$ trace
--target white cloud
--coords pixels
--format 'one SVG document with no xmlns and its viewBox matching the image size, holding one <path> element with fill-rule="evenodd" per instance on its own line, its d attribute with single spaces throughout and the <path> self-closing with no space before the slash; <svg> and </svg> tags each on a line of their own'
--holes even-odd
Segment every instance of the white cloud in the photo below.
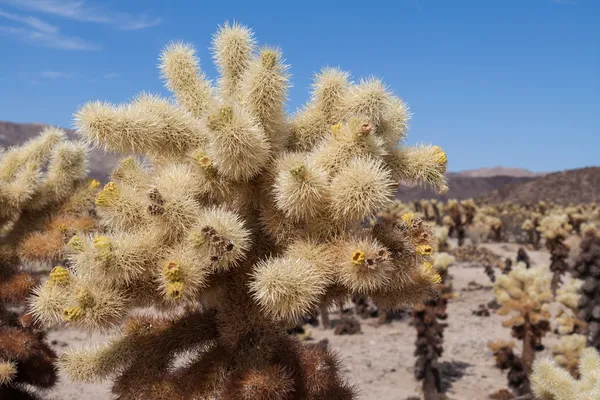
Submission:
<svg viewBox="0 0 600 400">
<path fill-rule="evenodd" d="M 71 78 L 72 74 L 63 72 L 55 71 L 43 71 L 40 75 L 44 78 L 57 79 L 61 78 L 66 79 Z"/>
<path fill-rule="evenodd" d="M 58 32 L 50 32 L 27 28 L 6 26 L 0 26 L 0 35 L 11 36 L 28 43 L 39 45 L 50 48 L 65 50 L 94 51 L 100 50 L 101 47 L 97 45 L 76 37 L 71 37 L 63 35 Z"/>
<path fill-rule="evenodd" d="M 117 73 L 107 73 L 105 74 L 104 75 L 104 79 L 115 79 L 119 77 L 120 75 Z"/>
<path fill-rule="evenodd" d="M 81 0 L 76 1 L 72 0 L 0 0 L 0 3 L 9 4 L 20 9 L 51 14 L 65 18 L 79 21 L 88 22 L 100 23 L 112 25 L 119 29 L 126 30 L 135 30 L 144 29 L 161 24 L 161 18 L 153 18 L 143 14 L 134 15 L 129 13 L 114 11 L 110 11 L 100 6 L 88 5 L 85 1 Z"/>
<path fill-rule="evenodd" d="M 36 17 L 30 16 L 21 16 L 14 14 L 6 12 L 0 9 L 0 17 L 23 24 L 27 25 L 39 31 L 50 33 L 57 33 L 59 29 L 58 27 L 45 22 Z"/>
</svg>

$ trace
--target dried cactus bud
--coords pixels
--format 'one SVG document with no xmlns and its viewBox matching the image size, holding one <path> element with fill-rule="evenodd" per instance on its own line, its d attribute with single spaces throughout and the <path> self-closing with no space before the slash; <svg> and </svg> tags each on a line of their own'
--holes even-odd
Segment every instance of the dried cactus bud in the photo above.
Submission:
<svg viewBox="0 0 600 400">
<path fill-rule="evenodd" d="M 357 132 L 359 137 L 365 137 L 369 135 L 372 131 L 372 125 L 369 123 L 364 123 L 360 125 Z"/>
<path fill-rule="evenodd" d="M 148 211 L 150 215 L 155 216 L 164 214 L 165 210 L 166 209 L 162 206 L 157 204 L 150 204 L 148 207 Z"/>
<path fill-rule="evenodd" d="M 153 202 L 157 204 L 162 205 L 164 204 L 164 199 L 162 195 L 160 193 L 157 188 L 153 188 L 149 190 L 148 194 L 148 198 Z"/>
</svg>

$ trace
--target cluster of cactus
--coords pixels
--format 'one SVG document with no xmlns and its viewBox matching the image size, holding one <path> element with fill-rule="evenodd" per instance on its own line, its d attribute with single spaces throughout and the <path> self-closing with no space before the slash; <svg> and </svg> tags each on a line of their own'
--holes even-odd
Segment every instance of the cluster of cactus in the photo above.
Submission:
<svg viewBox="0 0 600 400">
<path fill-rule="evenodd" d="M 449 237 L 456 236 L 459 246 L 462 246 L 466 237 L 467 229 L 473 222 L 476 214 L 476 205 L 474 201 L 470 200 L 459 201 L 451 199 L 447 203 L 445 208 L 446 214 L 442 219 L 442 224 L 448 227 L 448 233 Z"/>
<path fill-rule="evenodd" d="M 442 219 L 444 211 L 444 204 L 434 199 L 427 200 L 424 199 L 413 202 L 414 211 L 419 214 L 422 214 L 422 218 L 426 221 L 433 222 L 438 225 L 442 225 Z"/>
<path fill-rule="evenodd" d="M 442 378 L 438 359 L 443 353 L 443 332 L 447 324 L 439 321 L 447 320 L 446 306 L 452 295 L 452 287 L 448 273 L 448 267 L 455 261 L 454 257 L 446 253 L 437 253 L 433 261 L 433 268 L 440 274 L 442 281 L 442 289 L 439 297 L 415 306 L 412 312 L 413 321 L 417 331 L 416 348 L 414 353 L 417 358 L 414 371 L 416 379 L 421 380 L 424 398 L 426 400 L 438 400 L 442 391 Z"/>
<path fill-rule="evenodd" d="M 526 242 L 531 245 L 535 250 L 539 249 L 540 245 L 541 235 L 538 229 L 540 224 L 541 214 L 535 212 L 521 224 L 521 228 L 526 235 Z"/>
<path fill-rule="evenodd" d="M 509 202 L 491 204 L 478 202 L 472 199 L 462 200 L 450 199 L 446 203 L 434 200 L 419 200 L 403 205 L 399 205 L 396 209 L 409 209 L 422 218 L 428 221 L 448 228 L 450 235 L 458 238 L 461 246 L 467 236 L 475 244 L 487 241 L 514 241 L 528 245 L 538 250 L 543 235 L 538 229 L 543 218 L 555 215 L 564 215 L 573 229 L 567 232 L 581 235 L 581 227 L 590 223 L 600 223 L 600 210 L 595 203 L 563 206 L 557 204 L 541 202 L 533 204 L 521 204 Z"/>
<path fill-rule="evenodd" d="M 523 364 L 525 372 L 530 373 L 535 357 L 535 351 L 543 348 L 541 342 L 542 338 L 550 329 L 550 316 L 549 307 L 553 298 L 550 288 L 550 276 L 546 267 L 537 267 L 527 269 L 523 263 L 518 263 L 509 274 L 501 275 L 494 284 L 497 302 L 502 306 L 498 311 L 499 315 L 513 315 L 503 322 L 503 327 L 511 327 L 511 335 L 522 342 L 522 352 L 519 362 Z M 520 372 L 523 368 L 519 365 L 515 367 Z M 515 394 L 523 395 L 520 388 Z M 489 345 L 493 350 L 499 346 Z"/>
<path fill-rule="evenodd" d="M 580 295 L 577 306 L 577 317 L 588 324 L 585 332 L 588 345 L 593 346 L 600 351 L 600 238 L 595 228 L 591 226 L 587 226 L 584 230 L 584 237 L 580 245 L 581 251 L 580 255 L 576 258 L 572 272 L 573 277 L 583 280 L 580 290 Z"/>
<path fill-rule="evenodd" d="M 316 76 L 311 101 L 291 119 L 284 112 L 289 76 L 279 49 L 256 48 L 252 32 L 244 26 L 225 24 L 213 38 L 214 57 L 221 76 L 214 87 L 199 71 L 199 63 L 191 46 L 179 43 L 167 46 L 159 61 L 166 87 L 175 94 L 176 103 L 145 93 L 129 104 L 116 106 L 98 102 L 86 103 L 75 116 L 79 134 L 93 145 L 130 156 L 119 164 L 95 201 L 103 230 L 94 235 L 75 235 L 68 243 L 69 269 L 52 277 L 37 290 L 32 302 L 34 315 L 45 324 L 61 322 L 90 331 L 109 331 L 113 336 L 100 347 L 69 350 L 59 362 L 71 380 L 87 382 L 113 380 L 112 393 L 119 399 L 187 399 L 191 398 L 252 399 L 354 399 L 353 390 L 341 376 L 335 356 L 321 347 L 307 347 L 286 332 L 302 317 L 325 305 L 345 302 L 352 295 L 364 295 L 386 310 L 423 302 L 437 293 L 441 279 L 431 265 L 431 231 L 421 219 L 408 215 L 396 222 L 377 221 L 372 227 L 364 222 L 391 203 L 400 182 L 428 185 L 439 191 L 445 191 L 446 154 L 437 146 L 405 146 L 402 141 L 406 134 L 408 114 L 406 105 L 374 77 L 351 84 L 348 73 L 329 67 Z M 151 165 L 142 164 L 138 156 L 150 161 Z M 186 363 L 175 362 L 185 355 Z"/>
<path fill-rule="evenodd" d="M 44 265 L 61 260 L 63 244 L 77 231 L 88 231 L 95 227 L 95 219 L 88 212 L 93 209 L 93 191 L 98 184 L 83 180 L 87 172 L 87 153 L 83 145 L 68 141 L 63 131 L 53 128 L 46 128 L 39 136 L 18 147 L 11 148 L 0 155 L 0 399 L 39 399 L 39 389 L 47 389 L 53 386 L 58 378 L 54 363 L 57 356 L 45 341 L 45 333 L 29 313 L 25 310 L 28 297 L 38 283 L 38 279 L 31 269 L 32 264 Z M 59 267 L 52 274 L 59 274 L 64 270 Z"/>
</svg>

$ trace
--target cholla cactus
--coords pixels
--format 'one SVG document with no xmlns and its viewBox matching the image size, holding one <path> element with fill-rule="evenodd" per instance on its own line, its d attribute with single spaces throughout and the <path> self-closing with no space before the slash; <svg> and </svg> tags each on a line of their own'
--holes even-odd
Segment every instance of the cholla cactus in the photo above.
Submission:
<svg viewBox="0 0 600 400">
<path fill-rule="evenodd" d="M 434 236 L 432 245 L 434 253 L 445 252 L 449 250 L 448 237 L 448 226 L 433 226 L 433 232 Z"/>
<path fill-rule="evenodd" d="M 581 290 L 578 302 L 578 318 L 586 322 L 587 324 L 586 334 L 588 339 L 588 344 L 600 350 L 600 238 L 594 229 L 590 229 L 585 231 L 583 240 L 580 245 L 581 249 L 581 253 L 574 262 L 573 276 L 584 281 L 580 289 Z"/>
<path fill-rule="evenodd" d="M 37 281 L 26 267 L 32 261 L 55 262 L 60 256 L 62 247 L 70 234 L 83 226 L 94 226 L 93 219 L 85 214 L 90 195 L 89 184 L 81 180 L 87 172 L 87 153 L 82 145 L 66 141 L 64 132 L 54 128 L 46 128 L 41 135 L 18 147 L 10 149 L 0 156 L 0 398 L 37 399 L 38 395 L 30 388 L 47 389 L 55 384 L 57 377 L 54 364 L 56 356 L 44 340 L 46 336 L 28 314 L 21 316 L 17 313 L 22 307 Z M 54 276 L 65 268 L 53 271 Z"/>
<path fill-rule="evenodd" d="M 522 223 L 521 228 L 525 233 L 527 238 L 527 242 L 532 245 L 534 249 L 538 249 L 540 240 L 541 240 L 541 236 L 538 230 L 540 217 L 539 214 L 534 213 L 531 217 L 527 219 Z"/>
<path fill-rule="evenodd" d="M 557 323 L 557 332 L 561 335 L 569 335 L 575 333 L 582 333 L 586 325 L 585 322 L 577 318 L 577 307 L 579 303 L 580 291 L 583 281 L 572 279 L 567 283 L 563 284 L 557 291 L 555 299 L 559 304 L 559 308 L 555 320 Z"/>
<path fill-rule="evenodd" d="M 586 346 L 586 338 L 584 335 L 576 334 L 566 335 L 561 337 L 559 342 L 554 346 L 552 350 L 554 361 L 561 367 L 566 369 L 573 377 L 578 378 L 579 376 L 579 359 Z"/>
<path fill-rule="evenodd" d="M 600 355 L 597 350 L 590 348 L 583 350 L 580 358 L 579 365 L 580 379 L 578 380 L 572 377 L 569 372 L 557 366 L 555 362 L 551 360 L 542 360 L 536 361 L 531 379 L 533 392 L 538 400 L 588 400 L 600 398 Z"/>
<path fill-rule="evenodd" d="M 507 379 L 510 390 L 517 396 L 526 396 L 531 394 L 531 389 L 529 375 L 527 366 L 523 363 L 522 359 L 514 353 L 515 341 L 496 340 L 488 343 L 488 348 L 493 352 L 496 367 L 502 370 L 508 369 Z M 499 395 L 493 395 L 489 398 L 505 398 Z M 495 393 L 499 394 L 504 393 L 505 388 Z"/>
<path fill-rule="evenodd" d="M 545 239 L 546 248 L 551 252 L 551 260 L 550 269 L 553 273 L 552 284 L 551 282 L 552 293 L 555 294 L 557 289 L 561 282 L 562 275 L 567 271 L 568 267 L 566 260 L 569 255 L 569 248 L 564 242 L 572 228 L 569 224 L 567 216 L 563 214 L 554 214 L 543 218 L 540 222 L 538 229 Z"/>
<path fill-rule="evenodd" d="M 443 354 L 443 330 L 448 325 L 438 321 L 447 319 L 446 309 L 448 301 L 452 296 L 452 287 L 449 281 L 448 268 L 456 259 L 447 253 L 439 253 L 434 256 L 433 267 L 440 275 L 443 287 L 441 295 L 434 301 L 429 301 L 416 306 L 413 310 L 413 318 L 417 331 L 417 336 L 415 354 L 417 358 L 415 365 L 415 377 L 423 382 L 423 392 L 425 400 L 437 400 L 442 390 L 442 377 L 438 362 L 438 358 Z"/>
<path fill-rule="evenodd" d="M 461 212 L 460 203 L 456 200 L 452 199 L 447 202 L 446 210 L 448 214 L 443 218 L 443 222 L 448 228 L 448 233 L 451 238 L 455 233 L 458 240 L 458 245 L 461 246 L 463 245 L 466 233 L 467 220 L 466 219 L 467 217 Z"/>
<path fill-rule="evenodd" d="M 545 267 L 539 267 L 527 269 L 523 263 L 519 263 L 509 274 L 499 276 L 494 285 L 497 301 L 502 306 L 498 311 L 499 315 L 517 314 L 502 323 L 504 327 L 510 327 L 512 336 L 523 341 L 522 354 L 521 358 L 527 368 L 531 369 L 535 355 L 535 349 L 540 347 L 542 337 L 550 330 L 549 317 L 549 304 L 553 298 L 550 289 L 550 277 Z"/>
<path fill-rule="evenodd" d="M 169 45 L 160 57 L 160 68 L 168 89 L 175 93 L 176 103 L 148 94 L 139 95 L 131 104 L 117 106 L 96 102 L 86 104 L 75 114 L 79 133 L 94 146 L 128 154 L 146 156 L 153 166 L 145 166 L 133 156 L 123 160 L 95 201 L 106 232 L 91 236 L 77 235 L 70 242 L 72 268 L 62 279 L 51 279 L 38 290 L 32 306 L 36 316 L 45 323 L 64 321 L 81 329 L 113 331 L 113 338 L 98 348 L 69 350 L 60 363 L 72 380 L 88 382 L 114 378 L 113 393 L 120 399 L 178 399 L 201 398 L 246 399 L 353 399 L 352 389 L 341 378 L 334 355 L 320 348 L 305 347 L 285 331 L 321 305 L 345 301 L 349 295 L 365 295 L 387 309 L 421 302 L 437 292 L 441 278 L 430 265 L 431 233 L 422 220 L 407 214 L 398 222 L 380 221 L 371 227 L 361 223 L 390 204 L 400 181 L 427 184 L 444 191 L 447 157 L 438 146 L 407 147 L 399 143 L 406 136 L 407 107 L 375 78 L 350 83 L 348 74 L 337 69 L 326 69 L 316 76 L 311 101 L 289 121 L 284 111 L 289 76 L 279 49 L 256 47 L 251 31 L 243 26 L 225 24 L 214 37 L 213 50 L 221 77 L 214 88 L 199 71 L 199 63 L 192 48 L 180 43 Z M 174 365 L 177 356 L 188 354 L 188 363 Z M 152 308 L 154 315 L 138 315 L 139 308 Z"/>
</svg>

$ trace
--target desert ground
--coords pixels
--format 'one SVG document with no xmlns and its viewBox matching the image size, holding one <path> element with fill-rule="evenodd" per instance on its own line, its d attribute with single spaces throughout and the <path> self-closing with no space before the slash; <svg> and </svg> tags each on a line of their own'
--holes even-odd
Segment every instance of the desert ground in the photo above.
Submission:
<svg viewBox="0 0 600 400">
<path fill-rule="evenodd" d="M 487 346 L 487 341 L 497 339 L 510 339 L 510 330 L 501 326 L 503 318 L 492 312 L 489 317 L 482 317 L 471 314 L 481 304 L 486 304 L 494 299 L 491 282 L 480 265 L 465 263 L 456 263 L 449 269 L 456 298 L 448 304 L 448 326 L 444 332 L 444 353 L 441 359 L 447 398 L 459 400 L 484 399 L 492 392 L 507 387 L 506 374 L 494 367 L 493 356 Z M 312 341 L 327 339 L 331 348 L 338 352 L 344 364 L 343 372 L 350 382 L 354 383 L 359 392 L 359 398 L 365 400 L 401 400 L 420 395 L 420 383 L 413 377 L 415 329 L 410 324 L 410 318 L 407 313 L 403 318 L 378 327 L 376 318 L 361 319 L 361 333 L 353 335 L 335 335 L 332 329 L 306 326 Z M 71 384 L 61 374 L 60 382 L 49 394 L 51 399 L 62 400 L 102 400 L 111 398 L 109 383 L 91 384 Z M 59 354 L 71 346 L 102 343 L 106 338 L 99 334 L 90 335 L 79 331 L 64 329 L 55 329 L 48 334 L 53 347 Z M 514 257 L 518 248 L 515 244 L 489 243 L 481 245 L 504 257 Z M 549 264 L 549 254 L 544 251 L 528 251 L 533 264 Z M 543 340 L 547 347 L 544 351 L 537 353 L 538 357 L 549 355 L 551 346 L 558 340 L 552 332 Z M 330 317 L 333 324 L 340 314 L 333 311 Z"/>
</svg>

